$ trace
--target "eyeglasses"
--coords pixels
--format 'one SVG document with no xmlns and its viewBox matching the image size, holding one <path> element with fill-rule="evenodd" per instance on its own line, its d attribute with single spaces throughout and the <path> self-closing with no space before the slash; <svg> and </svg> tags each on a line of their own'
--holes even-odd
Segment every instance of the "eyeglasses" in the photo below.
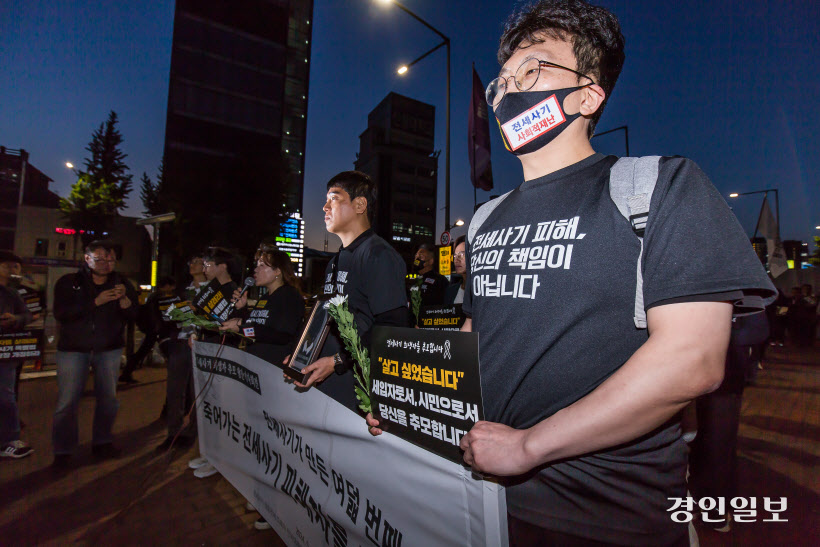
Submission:
<svg viewBox="0 0 820 547">
<path fill-rule="evenodd" d="M 104 262 L 112 263 L 116 262 L 116 258 L 110 258 L 91 255 L 89 255 L 89 259 L 90 258 L 95 262 L 99 263 Z"/>
<path fill-rule="evenodd" d="M 206 261 L 202 263 L 203 267 L 203 269 L 206 269 L 211 267 L 215 265 L 214 264 Z"/>
<path fill-rule="evenodd" d="M 518 91 L 528 91 L 536 85 L 542 67 L 557 68 L 569 71 L 577 75 L 590 80 L 590 85 L 595 83 L 591 77 L 570 68 L 547 61 L 532 58 L 524 61 L 515 72 L 514 76 L 502 77 L 501 76 L 491 81 L 485 92 L 485 97 L 488 104 L 493 107 L 497 106 L 504 96 L 507 90 L 508 80 L 512 77 Z"/>
<path fill-rule="evenodd" d="M 454 259 L 462 259 L 462 261 L 465 257 L 465 252 L 464 251 L 456 253 L 453 255 Z"/>
</svg>

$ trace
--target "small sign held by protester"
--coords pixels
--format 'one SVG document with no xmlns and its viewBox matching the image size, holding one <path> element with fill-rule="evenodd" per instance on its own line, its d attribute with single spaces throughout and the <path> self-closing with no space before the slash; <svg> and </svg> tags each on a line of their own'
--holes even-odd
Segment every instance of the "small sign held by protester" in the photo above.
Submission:
<svg viewBox="0 0 820 547">
<path fill-rule="evenodd" d="M 371 366 L 373 413 L 381 422 L 382 429 L 453 462 L 461 463 L 460 439 L 484 416 L 481 394 L 478 354 L 478 334 L 389 327 L 373 327 Z"/>
<path fill-rule="evenodd" d="M 0 361 L 5 361 L 23 359 L 42 359 L 44 343 L 44 332 L 41 328 L 13 333 L 0 334 Z"/>
</svg>

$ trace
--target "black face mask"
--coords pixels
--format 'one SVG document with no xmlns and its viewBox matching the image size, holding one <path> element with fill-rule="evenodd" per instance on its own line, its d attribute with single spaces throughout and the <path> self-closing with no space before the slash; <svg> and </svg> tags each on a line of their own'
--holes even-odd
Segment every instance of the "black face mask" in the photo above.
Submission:
<svg viewBox="0 0 820 547">
<path fill-rule="evenodd" d="M 423 269 L 424 267 L 424 262 L 418 259 L 415 259 L 413 263 L 413 270 L 417 272 Z"/>
<path fill-rule="evenodd" d="M 580 112 L 572 115 L 565 115 L 562 106 L 564 101 L 570 93 L 588 86 L 584 85 L 556 90 L 506 93 L 495 109 L 495 115 L 507 150 L 516 155 L 528 154 L 537 151 L 551 142 L 576 119 L 581 116 Z"/>
</svg>

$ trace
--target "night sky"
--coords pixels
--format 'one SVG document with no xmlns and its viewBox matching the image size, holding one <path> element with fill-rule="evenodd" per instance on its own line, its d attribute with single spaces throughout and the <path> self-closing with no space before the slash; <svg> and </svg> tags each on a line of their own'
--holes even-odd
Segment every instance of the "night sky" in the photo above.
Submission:
<svg viewBox="0 0 820 547">
<path fill-rule="evenodd" d="M 783 238 L 810 241 L 820 220 L 820 140 L 816 139 L 820 91 L 820 2 L 690 1 L 673 2 L 610 0 L 601 2 L 619 17 L 627 43 L 625 68 L 598 127 L 600 131 L 628 124 L 631 155 L 683 155 L 697 161 L 722 193 L 779 188 Z M 112 109 L 117 111 L 135 187 L 127 214 L 140 215 L 139 179 L 143 171 L 154 177 L 163 149 L 173 20 L 173 0 L 141 2 L 86 0 L 0 2 L 0 54 L 4 76 L 0 82 L 0 145 L 29 150 L 31 163 L 55 180 L 51 189 L 66 196 L 76 177 L 64 165 L 65 161 L 81 166 L 91 134 Z M 337 172 L 351 169 L 369 113 L 391 90 L 436 106 L 436 149 L 441 149 L 438 206 L 444 206 L 445 49 L 439 50 L 399 77 L 394 70 L 439 43 L 438 37 L 402 11 L 370 0 L 315 0 L 304 201 L 307 244 L 320 249 L 325 236 L 322 215 L 326 181 Z M 505 19 L 515 3 L 492 0 L 405 0 L 404 4 L 452 39 L 451 220 L 470 217 L 473 207 L 466 138 L 472 62 L 485 84 L 497 75 L 496 46 Z M 496 195 L 511 189 L 522 181 L 520 163 L 505 151 L 497 131 L 491 127 Z M 754 229 L 763 195 L 727 199 L 750 236 Z M 624 156 L 623 131 L 592 140 L 596 150 Z M 443 228 L 444 211 L 438 211 L 438 230 Z M 330 250 L 338 248 L 338 238 L 330 236 Z M 491 194 L 478 191 L 479 203 Z M 237 200 L 248 199 L 239 190 Z"/>
</svg>

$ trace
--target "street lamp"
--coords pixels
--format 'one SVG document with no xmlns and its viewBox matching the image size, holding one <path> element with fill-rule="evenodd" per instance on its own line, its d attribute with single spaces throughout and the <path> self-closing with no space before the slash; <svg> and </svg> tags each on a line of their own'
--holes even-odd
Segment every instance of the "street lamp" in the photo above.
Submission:
<svg viewBox="0 0 820 547">
<path fill-rule="evenodd" d="M 69 162 L 65 162 L 65 167 L 69 169 L 73 169 L 74 166 L 73 163 Z"/>
<path fill-rule="evenodd" d="M 453 228 L 463 226 L 465 223 L 466 222 L 462 219 L 457 219 L 453 225 L 452 226 L 448 226 L 447 231 L 448 231 Z"/>
<path fill-rule="evenodd" d="M 767 197 L 769 192 L 773 192 L 775 197 L 776 208 L 777 226 L 777 238 L 780 239 L 780 224 L 779 202 L 779 198 L 778 189 L 767 189 L 763 190 L 739 193 L 735 192 L 729 194 L 729 198 L 735 198 L 746 195 L 765 193 L 764 199 Z M 757 236 L 757 232 L 759 223 L 756 226 L 754 234 L 753 239 Z"/>
<path fill-rule="evenodd" d="M 384 4 L 392 4 L 408 14 L 438 35 L 443 41 L 410 63 L 399 68 L 397 72 L 402 75 L 408 72 L 409 68 L 443 46 L 446 46 L 447 52 L 446 100 L 446 119 L 445 172 L 445 226 L 450 226 L 450 90 L 451 70 L 450 39 L 434 27 L 406 7 L 402 4 L 394 0 L 379 0 Z"/>
</svg>

